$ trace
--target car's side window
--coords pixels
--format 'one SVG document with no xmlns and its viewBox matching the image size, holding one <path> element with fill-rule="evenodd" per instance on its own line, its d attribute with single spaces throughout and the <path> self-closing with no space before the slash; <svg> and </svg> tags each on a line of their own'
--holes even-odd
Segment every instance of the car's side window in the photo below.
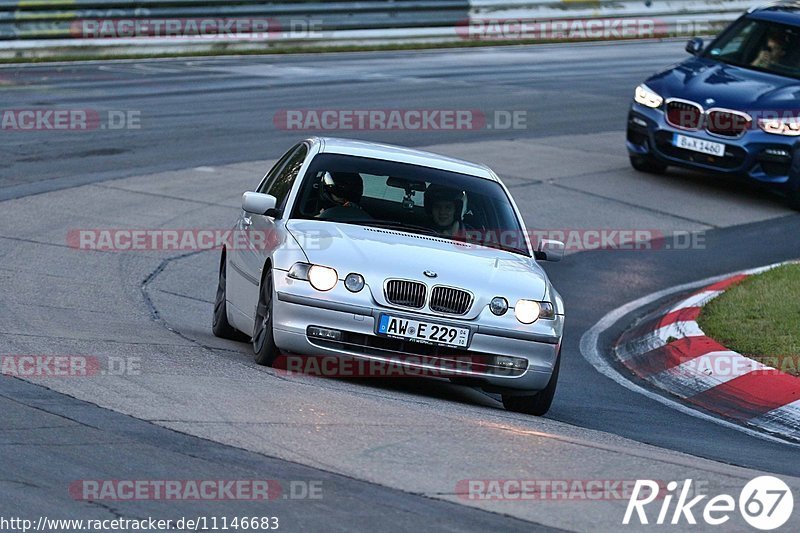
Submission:
<svg viewBox="0 0 800 533">
<path fill-rule="evenodd" d="M 304 144 L 300 144 L 290 156 L 267 188 L 266 193 L 276 197 L 276 204 L 279 209 L 284 209 L 290 191 L 308 154 L 308 147 Z"/>
<path fill-rule="evenodd" d="M 256 192 L 262 193 L 266 193 L 270 186 L 271 186 L 280 170 L 283 168 L 287 161 L 302 144 L 298 144 L 291 148 L 281 156 L 268 172 L 262 180 L 257 189 Z"/>
</svg>

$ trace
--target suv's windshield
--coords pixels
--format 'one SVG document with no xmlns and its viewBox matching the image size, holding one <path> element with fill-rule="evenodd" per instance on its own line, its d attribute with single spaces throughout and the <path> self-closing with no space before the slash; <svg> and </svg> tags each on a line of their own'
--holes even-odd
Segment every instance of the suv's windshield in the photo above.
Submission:
<svg viewBox="0 0 800 533">
<path fill-rule="evenodd" d="M 800 78 L 800 27 L 791 26 L 748 18 L 744 18 L 722 34 L 706 51 L 703 56 L 738 66 L 796 78 Z"/>
<path fill-rule="evenodd" d="M 529 255 L 518 220 L 509 199 L 500 185 L 493 181 L 448 171 L 415 165 L 337 154 L 319 154 L 312 161 L 300 189 L 291 218 L 315 219 L 382 227 L 464 241 Z"/>
</svg>

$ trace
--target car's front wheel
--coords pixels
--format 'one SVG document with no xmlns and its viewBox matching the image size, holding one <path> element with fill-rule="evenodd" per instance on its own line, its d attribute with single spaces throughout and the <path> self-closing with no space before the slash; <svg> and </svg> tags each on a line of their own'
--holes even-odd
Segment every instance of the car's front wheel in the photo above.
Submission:
<svg viewBox="0 0 800 533">
<path fill-rule="evenodd" d="M 254 358 L 256 363 L 263 366 L 271 366 L 275 361 L 279 354 L 278 350 L 274 343 L 273 324 L 273 293 L 272 274 L 270 269 L 264 276 L 261 286 L 257 307 L 252 342 L 254 353 Z"/>
<path fill-rule="evenodd" d="M 637 155 L 631 155 L 630 160 L 631 166 L 636 170 L 640 172 L 655 174 L 664 174 L 669 166 L 655 159 L 651 156 Z"/>
<path fill-rule="evenodd" d="M 535 395 L 527 395 L 523 396 L 511 395 L 502 395 L 503 404 L 506 410 L 516 412 L 539 416 L 545 415 L 550 409 L 555 393 L 557 385 L 560 367 L 560 349 L 555 365 L 549 381 L 546 387 Z"/>
<path fill-rule="evenodd" d="M 231 340 L 246 341 L 247 337 L 232 326 L 229 322 L 227 316 L 227 298 L 226 293 L 227 289 L 226 270 L 226 259 L 223 251 L 221 258 L 218 279 L 218 284 L 215 297 L 212 324 L 212 332 L 217 337 Z"/>
</svg>

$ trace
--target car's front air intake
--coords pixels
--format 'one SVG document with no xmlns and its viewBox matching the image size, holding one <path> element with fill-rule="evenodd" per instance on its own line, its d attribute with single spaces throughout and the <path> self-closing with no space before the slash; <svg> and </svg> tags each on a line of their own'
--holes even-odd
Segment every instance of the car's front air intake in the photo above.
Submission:
<svg viewBox="0 0 800 533">
<path fill-rule="evenodd" d="M 470 309 L 473 298 L 469 292 L 460 289 L 440 286 L 435 286 L 432 291 L 429 307 L 433 311 L 457 315 L 463 315 Z"/>
<path fill-rule="evenodd" d="M 424 306 L 426 295 L 426 287 L 423 283 L 405 280 L 387 280 L 384 287 L 384 291 L 386 299 L 391 304 L 404 307 L 419 309 Z"/>
</svg>

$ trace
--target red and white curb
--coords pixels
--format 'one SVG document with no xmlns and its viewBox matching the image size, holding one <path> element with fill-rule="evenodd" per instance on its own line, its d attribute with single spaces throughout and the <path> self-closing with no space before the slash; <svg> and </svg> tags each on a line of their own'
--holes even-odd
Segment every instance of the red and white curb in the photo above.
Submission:
<svg viewBox="0 0 800 533">
<path fill-rule="evenodd" d="M 682 399 L 687 404 L 721 416 L 730 421 L 794 439 L 800 439 L 800 378 L 762 364 L 730 350 L 705 335 L 696 322 L 703 306 L 726 290 L 749 276 L 777 266 L 773 265 L 734 274 L 702 287 L 675 305 L 660 310 L 623 334 L 615 345 L 615 355 L 626 368 L 652 385 Z"/>
</svg>

